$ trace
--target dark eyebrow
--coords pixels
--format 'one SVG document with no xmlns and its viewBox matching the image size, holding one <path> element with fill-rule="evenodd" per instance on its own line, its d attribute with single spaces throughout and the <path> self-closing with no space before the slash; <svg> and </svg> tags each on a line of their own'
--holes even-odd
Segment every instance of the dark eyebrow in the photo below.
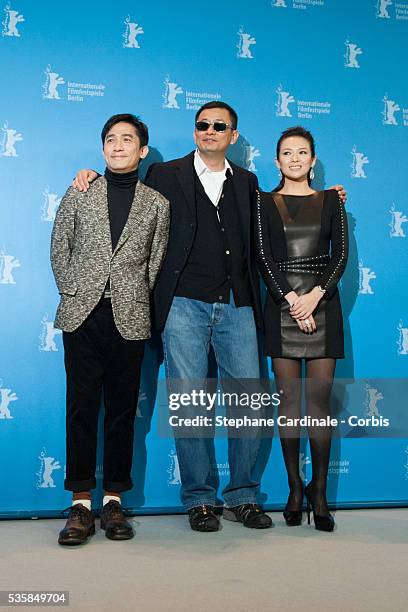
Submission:
<svg viewBox="0 0 408 612">
<path fill-rule="evenodd" d="M 120 135 L 125 136 L 126 136 L 134 138 L 135 136 L 134 134 L 126 133 Z M 107 134 L 106 139 L 113 136 L 117 136 L 115 134 L 109 133 L 111 134 Z"/>
</svg>

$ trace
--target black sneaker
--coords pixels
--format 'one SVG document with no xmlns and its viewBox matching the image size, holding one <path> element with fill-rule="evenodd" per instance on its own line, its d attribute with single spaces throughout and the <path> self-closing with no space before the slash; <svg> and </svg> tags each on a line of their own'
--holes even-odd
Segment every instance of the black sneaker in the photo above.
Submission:
<svg viewBox="0 0 408 612">
<path fill-rule="evenodd" d="M 188 511 L 189 517 L 189 522 L 192 530 L 203 532 L 212 532 L 220 530 L 220 522 L 218 518 L 214 513 L 215 507 L 208 505 L 203 505 L 194 507 Z"/>
<path fill-rule="evenodd" d="M 91 511 L 81 504 L 75 504 L 62 512 L 68 511 L 68 516 L 66 524 L 59 534 L 58 543 L 62 545 L 79 545 L 85 543 L 89 537 L 95 534 L 95 522 Z"/>
<path fill-rule="evenodd" d="M 103 506 L 100 515 L 101 525 L 101 529 L 105 530 L 106 537 L 112 540 L 126 540 L 134 537 L 134 532 L 130 523 L 126 520 L 124 512 L 119 502 L 114 500 L 112 500 Z"/>
<path fill-rule="evenodd" d="M 249 528 L 264 529 L 272 527 L 273 525 L 271 518 L 266 514 L 258 504 L 254 503 L 248 503 L 229 508 L 224 508 L 223 514 L 223 518 L 227 520 L 243 523 L 244 526 Z"/>
</svg>

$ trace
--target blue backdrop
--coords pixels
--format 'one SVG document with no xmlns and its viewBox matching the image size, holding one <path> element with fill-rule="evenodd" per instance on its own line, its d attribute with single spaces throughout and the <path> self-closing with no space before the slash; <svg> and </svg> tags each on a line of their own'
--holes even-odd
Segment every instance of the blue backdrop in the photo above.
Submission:
<svg viewBox="0 0 408 612">
<path fill-rule="evenodd" d="M 143 165 L 184 155 L 193 148 L 192 131 L 195 110 L 209 100 L 224 99 L 238 110 L 241 136 L 229 157 L 257 174 L 262 189 L 271 189 L 279 179 L 273 162 L 275 143 L 282 129 L 301 123 L 315 134 L 319 159 L 315 184 L 317 188 L 343 183 L 349 192 L 350 260 L 341 288 L 345 320 L 347 358 L 338 365 L 337 375 L 350 378 L 405 378 L 408 371 L 408 326 L 406 152 L 408 129 L 408 86 L 406 76 L 408 25 L 408 0 L 255 0 L 227 0 L 214 4 L 188 3 L 182 0 L 143 2 L 67 2 L 4 0 L 0 6 L 2 95 L 0 102 L 0 166 L 2 181 L 0 240 L 0 489 L 9 491 L 0 504 L 0 516 L 43 515 L 69 505 L 69 494 L 64 491 L 64 374 L 61 335 L 52 325 L 58 298 L 49 263 L 49 241 L 56 208 L 78 168 L 88 167 L 103 170 L 99 130 L 110 115 L 120 112 L 138 113 L 150 127 L 152 153 Z M 404 504 L 408 499 L 408 439 L 349 439 L 334 440 L 329 483 L 329 499 L 339 505 Z M 126 504 L 143 512 L 180 509 L 178 468 L 173 440 L 157 437 L 154 408 L 158 353 L 152 344 L 147 350 L 136 428 L 134 472 L 135 489 L 127 495 Z M 279 445 L 275 439 L 272 448 L 265 442 L 262 492 L 267 507 L 279 507 L 285 500 L 287 491 Z M 380 382 L 367 383 L 365 400 L 348 408 L 363 415 L 371 398 L 377 411 L 382 411 Z M 223 483 L 229 474 L 224 440 L 218 440 L 218 460 Z M 301 463 L 307 476 L 310 469 L 309 451 L 305 446 Z"/>
</svg>

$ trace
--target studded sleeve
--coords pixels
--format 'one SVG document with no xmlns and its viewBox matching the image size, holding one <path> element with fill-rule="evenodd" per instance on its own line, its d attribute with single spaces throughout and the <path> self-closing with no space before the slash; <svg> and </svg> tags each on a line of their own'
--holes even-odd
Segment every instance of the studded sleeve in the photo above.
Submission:
<svg viewBox="0 0 408 612">
<path fill-rule="evenodd" d="M 262 200 L 259 191 L 256 192 L 255 221 L 254 225 L 255 231 L 255 244 L 257 263 L 263 279 L 271 296 L 278 302 L 282 300 L 286 294 L 293 290 L 292 289 L 285 277 L 279 269 L 273 256 L 270 239 L 270 219 L 265 204 Z"/>
<path fill-rule="evenodd" d="M 330 260 L 319 280 L 322 288 L 325 289 L 329 296 L 333 295 L 336 289 L 338 283 L 345 269 L 348 257 L 348 233 L 347 218 L 344 206 L 337 193 L 334 193 L 333 198 L 331 221 L 331 237 L 330 235 L 331 247 Z"/>
</svg>

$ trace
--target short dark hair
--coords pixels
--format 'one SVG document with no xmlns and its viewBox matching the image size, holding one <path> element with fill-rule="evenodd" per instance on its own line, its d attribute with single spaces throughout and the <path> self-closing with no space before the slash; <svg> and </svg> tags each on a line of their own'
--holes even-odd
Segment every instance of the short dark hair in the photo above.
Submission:
<svg viewBox="0 0 408 612">
<path fill-rule="evenodd" d="M 112 116 L 108 119 L 103 127 L 101 134 L 102 144 L 104 145 L 106 136 L 112 128 L 115 125 L 120 122 L 130 123 L 135 129 L 140 141 L 140 146 L 147 146 L 149 138 L 148 129 L 147 125 L 141 121 L 138 117 L 132 114 L 124 113 L 126 114 L 117 114 Z"/>
<path fill-rule="evenodd" d="M 219 108 L 227 110 L 229 112 L 231 119 L 231 123 L 234 129 L 236 129 L 238 124 L 238 116 L 235 110 L 231 106 L 224 102 L 220 101 L 213 101 L 205 104 L 198 110 L 195 116 L 195 121 L 197 121 L 199 116 L 204 110 L 208 109 Z"/>
</svg>

